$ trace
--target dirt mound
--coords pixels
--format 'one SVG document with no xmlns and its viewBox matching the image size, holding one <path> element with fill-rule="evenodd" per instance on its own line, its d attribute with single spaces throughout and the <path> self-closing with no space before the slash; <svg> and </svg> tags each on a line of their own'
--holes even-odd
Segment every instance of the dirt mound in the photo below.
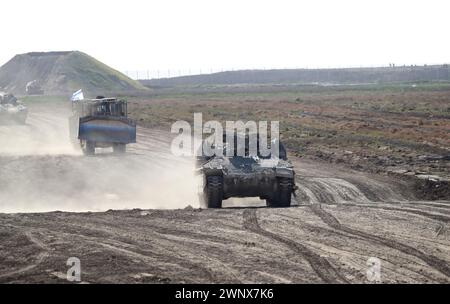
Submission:
<svg viewBox="0 0 450 304">
<path fill-rule="evenodd" d="M 35 52 L 17 55 L 0 68 L 0 87 L 17 95 L 25 94 L 26 86 L 30 81 L 37 80 L 47 96 L 48 95 L 71 93 L 81 88 L 86 92 L 93 94 L 100 94 L 104 92 L 112 92 L 146 90 L 141 84 L 135 81 L 88 55 L 78 51 L 72 51 L 68 52 Z"/>
</svg>

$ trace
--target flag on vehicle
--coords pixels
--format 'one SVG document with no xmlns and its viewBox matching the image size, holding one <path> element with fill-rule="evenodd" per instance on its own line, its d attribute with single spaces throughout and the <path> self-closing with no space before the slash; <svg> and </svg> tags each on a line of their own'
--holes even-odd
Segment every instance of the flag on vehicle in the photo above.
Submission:
<svg viewBox="0 0 450 304">
<path fill-rule="evenodd" d="M 71 98 L 71 101 L 77 101 L 82 100 L 84 99 L 84 95 L 82 89 L 79 90 L 74 93 L 73 94 Z"/>
</svg>

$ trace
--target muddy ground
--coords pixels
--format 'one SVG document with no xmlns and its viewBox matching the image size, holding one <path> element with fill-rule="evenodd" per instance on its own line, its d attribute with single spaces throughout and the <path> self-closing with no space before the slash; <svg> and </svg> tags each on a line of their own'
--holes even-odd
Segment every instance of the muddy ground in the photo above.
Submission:
<svg viewBox="0 0 450 304">
<path fill-rule="evenodd" d="M 66 283 L 67 259 L 75 256 L 81 260 L 81 278 L 83 282 L 96 283 L 373 283 L 367 275 L 369 258 L 378 258 L 381 263 L 381 283 L 450 283 L 450 200 L 429 201 L 417 200 L 413 183 L 384 174 L 366 173 L 349 169 L 342 165 L 304 158 L 293 158 L 297 174 L 298 193 L 293 207 L 282 209 L 265 209 L 263 201 L 252 199 L 227 201 L 223 210 L 198 210 L 198 185 L 191 160 L 175 158 L 169 151 L 170 137 L 165 131 L 139 128 L 138 143 L 130 146 L 127 155 L 121 159 L 105 150 L 97 157 L 85 157 L 69 144 L 66 123 L 67 107 L 59 105 L 51 108 L 35 105 L 31 110 L 27 126 L 0 126 L 0 283 Z"/>
<path fill-rule="evenodd" d="M 446 83 L 430 83 L 416 85 L 400 84 L 361 86 L 295 86 L 269 85 L 261 87 L 248 85 L 240 87 L 227 86 L 219 87 L 204 86 L 192 88 L 178 87 L 163 89 L 155 89 L 154 96 L 131 97 L 131 114 L 142 125 L 151 127 L 164 125 L 168 130 L 173 122 L 180 119 L 192 121 L 193 113 L 202 112 L 204 120 L 216 120 L 223 123 L 228 120 L 280 121 L 280 131 L 282 139 L 290 150 L 292 155 L 311 158 L 326 162 L 342 164 L 357 170 L 376 173 L 389 173 L 401 179 L 419 180 L 416 195 L 421 198 L 430 200 L 447 199 L 450 194 L 450 86 Z M 433 180 L 428 185 L 426 180 Z"/>
</svg>

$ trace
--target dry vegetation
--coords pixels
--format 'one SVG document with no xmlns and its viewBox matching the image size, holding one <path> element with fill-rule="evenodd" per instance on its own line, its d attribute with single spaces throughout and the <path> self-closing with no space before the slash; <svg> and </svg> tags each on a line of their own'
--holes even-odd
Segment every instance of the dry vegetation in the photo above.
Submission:
<svg viewBox="0 0 450 304">
<path fill-rule="evenodd" d="M 378 86 L 316 87 L 309 86 L 297 87 L 274 87 L 273 93 L 265 87 L 262 91 L 257 87 L 248 87 L 246 93 L 241 87 L 238 91 L 225 87 L 222 93 L 216 87 L 210 92 L 205 88 L 189 93 L 181 93 L 183 89 L 158 91 L 151 98 L 140 97 L 130 98 L 131 104 L 130 108 L 131 116 L 141 124 L 150 127 L 169 128 L 170 124 L 177 120 L 192 121 L 194 112 L 202 112 L 204 120 L 257 120 L 279 120 L 282 137 L 291 151 L 296 155 L 323 159 L 333 162 L 349 164 L 353 168 L 375 172 L 389 172 L 407 178 L 414 176 L 425 177 L 437 181 L 448 180 L 450 169 L 450 85 L 423 84 L 421 85 Z M 447 191 L 430 194 L 429 199 L 448 195 Z"/>
<path fill-rule="evenodd" d="M 242 91 L 184 93 L 155 91 L 153 96 L 129 98 L 131 116 L 139 121 L 137 144 L 131 145 L 125 158 L 104 153 L 95 157 L 84 157 L 71 146 L 66 132 L 70 103 L 61 98 L 35 97 L 26 98 L 30 111 L 26 126 L 0 126 L 0 142 L 11 144 L 0 146 L 0 202 L 4 202 L 2 212 L 28 212 L 0 214 L 0 283 L 67 283 L 68 257 L 78 257 L 82 264 L 82 282 L 94 283 L 370 283 L 367 273 L 368 259 L 376 256 L 382 263 L 381 283 L 450 283 L 450 230 L 449 187 L 433 178 L 417 179 L 421 172 L 448 175 L 449 88 L 303 88 L 299 89 L 274 87 L 272 93 L 267 86 L 264 92 Z M 193 176 L 194 166 L 189 159 L 175 157 L 170 151 L 169 126 L 177 119 L 193 120 L 193 112 L 203 112 L 206 119 L 280 120 L 283 137 L 289 146 L 299 188 L 292 208 L 265 208 L 265 203 L 257 199 L 227 201 L 222 210 L 196 209 L 198 187 Z M 404 174 L 391 176 L 360 171 L 386 171 L 410 168 Z M 418 188 L 406 178 L 423 182 Z M 423 200 L 421 194 L 425 197 L 439 201 Z"/>
</svg>

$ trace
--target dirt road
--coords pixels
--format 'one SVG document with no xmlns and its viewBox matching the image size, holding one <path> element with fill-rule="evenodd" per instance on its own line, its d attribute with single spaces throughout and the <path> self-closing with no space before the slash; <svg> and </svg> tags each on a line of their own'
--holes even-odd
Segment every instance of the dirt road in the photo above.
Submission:
<svg viewBox="0 0 450 304">
<path fill-rule="evenodd" d="M 226 203 L 223 210 L 198 210 L 197 194 L 198 186 L 191 160 L 174 158 L 169 152 L 170 138 L 166 132 L 139 128 L 138 144 L 132 145 L 124 159 L 104 151 L 97 157 L 84 157 L 68 141 L 67 107 L 48 110 L 38 107 L 31 109 L 27 126 L 0 126 L 0 225 L 0 282 L 66 282 L 67 259 L 74 256 L 81 260 L 82 282 L 119 283 L 318 283 L 370 283 L 367 272 L 374 257 L 380 260 L 380 280 L 385 283 L 409 283 L 450 282 L 450 201 L 417 201 L 413 196 L 409 184 L 385 176 L 365 174 L 334 165 L 303 159 L 294 159 L 299 189 L 296 199 L 297 206 L 284 209 L 267 209 L 260 200 L 234 200 Z"/>
</svg>

